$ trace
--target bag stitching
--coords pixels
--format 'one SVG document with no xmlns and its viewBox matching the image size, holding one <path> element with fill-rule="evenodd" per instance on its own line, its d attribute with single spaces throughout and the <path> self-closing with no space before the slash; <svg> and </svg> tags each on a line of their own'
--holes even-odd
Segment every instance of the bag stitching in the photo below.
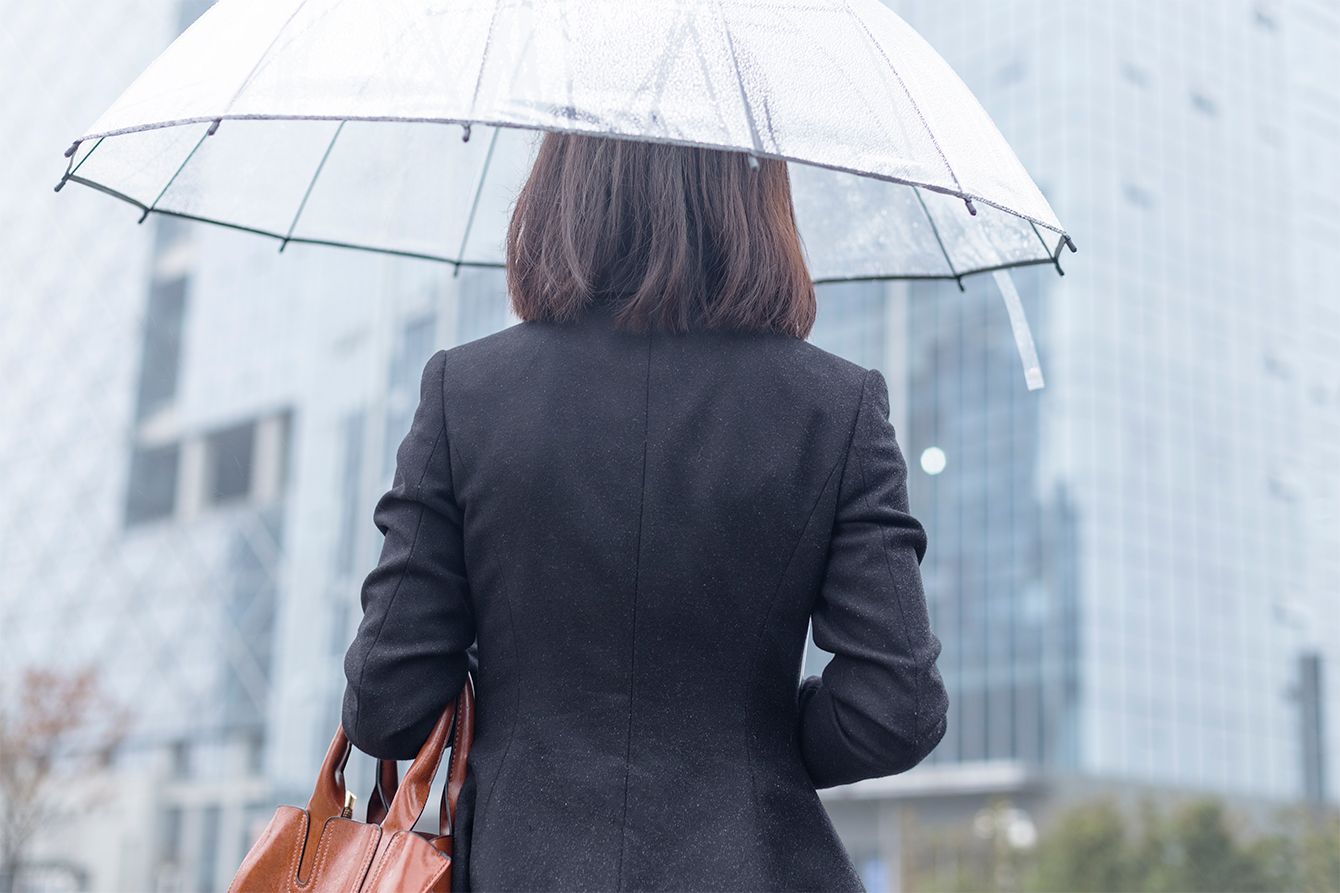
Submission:
<svg viewBox="0 0 1340 893">
<path fill-rule="evenodd" d="M 387 865 L 392 859 L 392 855 L 398 848 L 402 848 L 405 840 L 404 832 L 396 832 L 381 859 L 374 874 L 368 881 L 366 889 L 372 891 L 376 889 L 376 884 L 384 873 Z"/>
</svg>

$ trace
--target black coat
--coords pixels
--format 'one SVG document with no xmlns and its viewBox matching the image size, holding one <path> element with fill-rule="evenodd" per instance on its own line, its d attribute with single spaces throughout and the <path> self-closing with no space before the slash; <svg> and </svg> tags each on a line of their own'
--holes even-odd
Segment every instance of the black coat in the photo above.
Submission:
<svg viewBox="0 0 1340 893">
<path fill-rule="evenodd" d="M 478 707 L 471 770 L 462 798 L 455 882 L 476 890 L 860 890 L 861 882 L 815 789 L 905 771 L 924 759 L 945 733 L 947 702 L 919 575 L 926 533 L 908 511 L 906 467 L 889 420 L 884 378 L 794 337 L 747 333 L 631 334 L 614 330 L 610 311 L 598 306 L 575 324 L 525 322 L 432 356 L 423 372 L 420 403 L 399 452 L 393 486 L 377 504 L 373 520 L 386 536 L 381 558 L 361 590 L 364 618 L 345 659 L 344 727 L 356 747 L 378 758 L 410 758 L 461 685 L 476 642 Z M 798 682 L 810 619 L 817 644 L 835 655 L 820 676 Z"/>
</svg>

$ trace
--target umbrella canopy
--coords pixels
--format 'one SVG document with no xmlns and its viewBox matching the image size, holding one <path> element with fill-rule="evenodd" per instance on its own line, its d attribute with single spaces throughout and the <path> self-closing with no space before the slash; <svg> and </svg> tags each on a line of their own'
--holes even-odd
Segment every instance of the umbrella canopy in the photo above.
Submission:
<svg viewBox="0 0 1340 893">
<path fill-rule="evenodd" d="M 471 265 L 502 266 L 506 216 L 533 154 L 535 130 L 558 130 L 733 150 L 790 161 L 797 217 L 816 282 L 866 278 L 945 278 L 1055 260 L 1069 239 L 1047 202 L 969 89 L 919 34 L 875 0 L 221 0 L 164 52 L 71 149 L 65 178 L 120 197 L 141 209 L 242 228 L 281 240 L 354 247 Z"/>
</svg>

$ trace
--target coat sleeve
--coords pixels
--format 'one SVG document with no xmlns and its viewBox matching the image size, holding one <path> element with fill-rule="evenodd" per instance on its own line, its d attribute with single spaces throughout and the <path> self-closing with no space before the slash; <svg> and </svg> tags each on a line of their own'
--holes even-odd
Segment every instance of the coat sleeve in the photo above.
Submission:
<svg viewBox="0 0 1340 893">
<path fill-rule="evenodd" d="M 400 444 L 391 488 L 377 502 L 372 519 L 385 536 L 379 561 L 366 578 L 361 590 L 362 620 L 343 661 L 347 683 L 342 704 L 342 723 L 347 737 L 359 750 L 382 759 L 413 759 L 443 710 L 462 688 L 468 666 L 473 667 L 474 617 L 463 557 L 462 514 L 454 496 L 445 415 L 443 384 L 446 351 L 438 351 L 427 363 L 422 375 L 420 397 L 409 431 Z"/>
<path fill-rule="evenodd" d="M 914 767 L 932 751 L 946 732 L 947 694 L 936 663 L 942 645 L 931 630 L 919 567 L 928 542 L 923 526 L 909 514 L 906 465 L 890 423 L 887 384 L 877 369 L 866 375 L 842 475 L 825 579 L 811 617 L 815 643 L 834 655 L 820 676 L 805 677 L 799 690 L 801 756 L 817 789 L 898 773 Z"/>
</svg>

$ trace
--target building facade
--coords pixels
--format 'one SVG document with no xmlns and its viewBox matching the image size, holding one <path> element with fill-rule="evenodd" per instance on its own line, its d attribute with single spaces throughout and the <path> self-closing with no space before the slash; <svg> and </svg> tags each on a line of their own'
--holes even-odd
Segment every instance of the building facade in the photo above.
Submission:
<svg viewBox="0 0 1340 893">
<path fill-rule="evenodd" d="M 1049 387 L 1037 396 L 999 385 L 1010 373 L 1000 308 L 989 299 L 961 300 L 939 287 L 916 286 L 908 300 L 932 305 L 926 314 L 909 310 L 911 453 L 947 438 L 967 456 L 961 473 L 987 475 L 967 502 L 938 493 L 950 472 L 918 480 L 926 512 L 951 512 L 939 539 L 960 554 L 932 560 L 928 575 L 979 573 L 964 561 L 987 561 L 990 583 L 960 580 L 936 594 L 937 604 L 960 615 L 947 622 L 964 663 L 959 736 L 936 760 L 1011 759 L 1163 784 L 1278 798 L 1302 796 L 1305 745 L 1296 696 L 1302 664 L 1314 658 L 1331 674 L 1339 642 L 1336 495 L 1340 443 L 1322 423 L 1335 421 L 1337 308 L 1318 265 L 1337 259 L 1333 220 L 1319 228 L 1297 209 L 1297 194 L 1315 192 L 1324 157 L 1337 157 L 1336 112 L 1336 55 L 1317 52 L 1340 24 L 1334 7 L 1313 3 L 1088 4 L 1061 12 L 1043 3 L 940 5 L 909 0 L 898 7 L 967 79 L 1086 246 L 1067 278 L 1020 273 L 1047 364 Z M 1008 734 L 990 711 L 974 720 L 973 672 L 985 679 L 1046 677 L 1055 695 L 1040 749 L 1025 743 L 1035 711 L 1027 699 L 995 708 L 1014 716 L 1021 729 Z M 1020 654 L 1054 653 L 1041 673 L 1003 652 L 1034 615 L 1045 616 L 1053 649 L 1027 641 Z M 1340 738 L 1332 733 L 1323 748 L 1332 763 L 1340 756 Z M 1329 702 L 1312 706 L 1334 715 L 1340 694 L 1330 685 Z M 1289 261 L 1298 252 L 1312 265 L 1300 277 Z M 969 615 L 977 638 L 958 630 Z M 1295 49 L 1306 34 L 1317 46 Z"/>
<path fill-rule="evenodd" d="M 962 294 L 951 284 L 914 284 L 888 298 L 905 306 L 901 442 L 910 462 L 912 507 L 929 527 L 930 547 L 923 569 L 951 703 L 948 734 L 925 765 L 906 775 L 830 793 L 829 804 L 852 847 L 868 855 L 870 886 L 898 888 L 907 812 L 964 824 L 990 796 L 1005 795 L 1041 816 L 1082 789 L 1218 793 L 1246 807 L 1340 800 L 1333 769 L 1340 761 L 1340 514 L 1337 344 L 1340 308 L 1326 272 L 1340 259 L 1332 195 L 1340 146 L 1340 12 L 1331 4 L 1299 0 L 1135 4 L 890 0 L 893 7 L 946 57 L 982 101 L 1074 235 L 1081 253 L 1064 259 L 1065 279 L 1042 267 L 1014 272 L 1039 343 L 1048 388 L 1026 392 L 995 285 L 981 277 Z"/>
<path fill-rule="evenodd" d="M 0 357 L 8 385 L 0 391 L 0 569 L 0 654 L 10 683 L 27 667 L 70 670 L 93 665 L 105 690 L 131 714 L 130 733 L 93 784 L 92 804 L 82 787 L 35 843 L 19 882 L 24 889 L 221 891 L 277 803 L 305 802 L 339 718 L 341 659 L 359 618 L 359 586 L 381 550 L 371 508 L 390 483 L 397 449 L 416 406 L 422 366 L 435 349 L 494 331 L 510 322 L 500 272 L 452 271 L 432 263 L 292 245 L 281 258 L 274 245 L 243 234 L 155 216 L 136 229 L 132 208 L 78 187 L 53 195 L 61 148 L 210 3 L 206 0 L 139 0 L 132 6 L 3 4 L 0 122 L 10 163 L 0 176 L 5 207 L 23 209 L 27 221 L 0 240 Z M 356 790 L 371 767 L 361 758 L 350 769 Z M 89 841 L 72 860 L 68 840 Z"/>
</svg>

